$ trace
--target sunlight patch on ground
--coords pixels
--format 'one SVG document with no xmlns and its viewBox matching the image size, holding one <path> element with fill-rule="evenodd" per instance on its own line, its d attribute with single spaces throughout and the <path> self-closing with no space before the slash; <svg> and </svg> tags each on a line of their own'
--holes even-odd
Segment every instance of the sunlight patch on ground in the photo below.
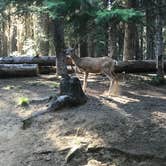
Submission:
<svg viewBox="0 0 166 166">
<path fill-rule="evenodd" d="M 153 122 L 154 122 L 158 125 L 163 128 L 166 128 L 165 123 L 166 125 L 166 113 L 164 112 L 153 112 L 152 114 L 152 118 Z"/>
<path fill-rule="evenodd" d="M 106 164 L 103 164 L 103 162 L 92 159 L 90 159 L 87 164 L 87 165 L 84 166 L 108 166 L 107 162 Z M 115 164 L 111 164 L 110 166 L 117 166 Z"/>
<path fill-rule="evenodd" d="M 17 115 L 22 118 L 25 118 L 31 115 L 34 111 L 34 110 L 26 108 L 24 109 L 23 107 L 21 110 L 20 108 L 18 112 L 17 110 Z"/>
<path fill-rule="evenodd" d="M 6 104 L 4 101 L 0 100 L 0 111 L 1 111 L 5 108 Z"/>
<path fill-rule="evenodd" d="M 134 99 L 129 97 L 123 96 L 113 96 L 112 99 L 122 104 L 125 104 L 133 102 L 140 102 L 140 100 L 138 99 Z"/>
<path fill-rule="evenodd" d="M 166 96 L 161 94 L 161 92 L 157 92 L 156 90 L 157 90 L 156 86 L 155 88 L 152 89 L 154 90 L 147 90 L 145 91 L 146 90 L 141 91 L 140 89 L 141 94 L 138 94 L 137 90 L 136 92 L 132 91 L 128 92 L 131 94 L 135 95 L 136 96 L 149 97 L 153 98 L 158 97 L 162 99 L 166 99 Z M 143 91 L 144 92 L 146 93 L 144 95 Z"/>
<path fill-rule="evenodd" d="M 99 145 L 99 144 L 104 145 L 104 141 L 95 133 L 87 132 L 84 134 L 80 136 L 77 135 L 77 133 L 72 134 L 68 136 L 58 136 L 58 130 L 52 130 L 56 128 L 55 127 L 52 129 L 48 130 L 46 135 L 44 139 L 49 140 L 51 141 L 53 146 L 55 146 L 55 148 L 61 151 L 62 150 L 69 148 L 85 146 L 87 146 L 91 144 L 92 146 Z M 65 128 L 64 129 L 65 131 Z"/>
</svg>

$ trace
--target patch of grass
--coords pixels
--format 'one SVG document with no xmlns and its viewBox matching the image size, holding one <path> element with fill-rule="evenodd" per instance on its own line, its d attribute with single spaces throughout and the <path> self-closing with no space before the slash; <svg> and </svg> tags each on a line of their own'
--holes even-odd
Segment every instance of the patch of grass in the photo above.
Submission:
<svg viewBox="0 0 166 166">
<path fill-rule="evenodd" d="M 56 82 L 55 82 L 51 84 L 51 87 L 54 88 L 59 88 L 60 83 Z"/>
<path fill-rule="evenodd" d="M 18 105 L 20 106 L 24 106 L 22 107 L 27 106 L 29 105 L 29 99 L 26 97 L 20 97 L 18 100 Z"/>
<path fill-rule="evenodd" d="M 13 86 L 8 85 L 2 88 L 4 90 L 9 90 L 14 89 L 14 86 Z"/>
<path fill-rule="evenodd" d="M 42 83 L 38 82 L 33 82 L 28 84 L 31 86 L 42 86 Z"/>
<path fill-rule="evenodd" d="M 161 85 L 162 85 L 166 84 L 166 80 L 157 76 L 153 77 L 152 77 L 150 81 L 149 79 L 149 83 L 156 86 Z"/>
</svg>

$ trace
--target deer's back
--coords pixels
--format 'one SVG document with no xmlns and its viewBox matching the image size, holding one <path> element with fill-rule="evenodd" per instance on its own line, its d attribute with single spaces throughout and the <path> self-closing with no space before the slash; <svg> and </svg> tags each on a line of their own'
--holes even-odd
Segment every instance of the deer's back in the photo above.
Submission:
<svg viewBox="0 0 166 166">
<path fill-rule="evenodd" d="M 102 71 L 103 66 L 106 64 L 112 65 L 113 61 L 110 57 L 100 57 L 96 58 L 92 57 L 83 57 L 82 59 L 81 57 L 77 65 L 79 68 L 87 72 L 92 73 L 101 73 Z"/>
</svg>

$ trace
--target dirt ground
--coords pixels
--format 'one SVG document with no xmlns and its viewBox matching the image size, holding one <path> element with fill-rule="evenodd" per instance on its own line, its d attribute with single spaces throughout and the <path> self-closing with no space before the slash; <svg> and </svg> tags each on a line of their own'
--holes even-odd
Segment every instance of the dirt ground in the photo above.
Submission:
<svg viewBox="0 0 166 166">
<path fill-rule="evenodd" d="M 46 114 L 34 119 L 31 127 L 25 130 L 22 129 L 22 119 L 30 115 L 34 112 L 46 109 L 48 102 L 44 98 L 54 95 L 58 93 L 58 80 L 54 75 L 44 76 L 31 78 L 3 79 L 0 80 L 0 166 L 90 166 L 166 166 L 166 85 L 157 87 L 146 83 L 136 78 L 128 77 L 120 83 L 121 95 L 117 97 L 109 97 L 105 95 L 108 88 L 108 81 L 105 77 L 93 75 L 89 78 L 87 96 L 88 94 L 88 102 L 84 105 L 78 107 L 68 108 L 52 113 Z M 28 106 L 22 107 L 17 104 L 20 97 L 27 97 L 31 101 Z"/>
</svg>

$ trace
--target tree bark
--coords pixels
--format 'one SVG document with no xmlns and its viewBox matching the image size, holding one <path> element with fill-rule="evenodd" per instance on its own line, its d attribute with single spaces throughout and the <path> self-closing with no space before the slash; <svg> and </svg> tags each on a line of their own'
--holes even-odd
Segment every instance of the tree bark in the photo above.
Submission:
<svg viewBox="0 0 166 166">
<path fill-rule="evenodd" d="M 117 31 L 116 30 L 116 26 L 117 24 L 115 20 L 114 19 L 110 25 L 109 23 L 108 32 L 108 56 L 109 56 L 114 59 L 117 59 L 117 48 L 116 44 L 117 40 L 116 35 L 117 37 L 116 33 Z"/>
<path fill-rule="evenodd" d="M 66 57 L 64 53 L 64 46 L 65 48 L 64 43 L 64 21 L 61 19 L 56 19 L 55 22 L 55 32 L 54 41 L 56 48 L 55 46 L 56 50 L 56 56 L 57 54 L 56 59 L 57 57 L 56 62 L 57 72 L 56 70 L 57 75 L 58 75 L 62 76 L 67 75 L 66 59 Z"/>
<path fill-rule="evenodd" d="M 131 60 L 135 59 L 136 55 L 136 49 L 137 51 L 136 44 L 136 34 L 137 28 L 135 24 L 131 23 L 125 23 L 125 29 L 124 44 L 123 59 L 125 61 Z"/>
<path fill-rule="evenodd" d="M 123 58 L 124 61 L 132 60 L 136 58 L 137 57 L 136 53 L 137 55 L 137 50 L 138 50 L 137 46 L 138 46 L 136 42 L 138 32 L 137 34 L 137 27 L 135 23 L 129 22 L 127 23 L 125 23 L 125 28 L 124 43 Z M 136 1 L 134 0 L 128 0 L 127 5 L 128 8 L 135 8 L 136 6 Z"/>
<path fill-rule="evenodd" d="M 22 63 L 31 64 L 38 64 L 40 66 L 56 66 L 56 56 L 8 56 L 10 57 L 4 56 L 6 57 L 0 57 L 0 64 L 24 64 Z M 74 65 L 71 58 L 67 56 L 66 59 L 66 64 L 72 66 Z"/>
<path fill-rule="evenodd" d="M 0 64 L 0 78 L 16 77 L 36 76 L 38 75 L 38 65 L 34 64 Z"/>
<path fill-rule="evenodd" d="M 85 40 L 81 42 L 80 45 L 80 57 L 87 57 L 88 55 L 88 46 L 87 39 L 83 39 Z"/>
<path fill-rule="evenodd" d="M 164 80 L 164 64 L 163 49 L 163 39 L 162 34 L 163 36 L 162 31 L 163 26 L 162 23 L 162 16 L 161 9 L 162 1 L 160 0 L 158 0 L 156 1 L 158 6 L 157 7 L 157 13 L 155 21 L 156 30 L 155 37 L 155 49 L 156 61 L 156 65 L 158 77 L 161 82 Z"/>
<path fill-rule="evenodd" d="M 13 26 L 12 34 L 11 41 L 11 50 L 12 52 L 17 51 L 17 27 L 15 26 Z"/>
<path fill-rule="evenodd" d="M 49 18 L 47 14 L 43 14 L 41 13 L 37 15 L 37 20 L 35 26 L 36 24 L 35 29 L 35 35 L 37 46 L 37 54 L 40 55 L 48 55 L 49 53 Z"/>
<path fill-rule="evenodd" d="M 146 59 L 150 60 L 155 59 L 155 52 L 154 48 L 155 44 L 154 41 L 155 43 L 155 26 L 154 28 L 155 20 L 155 16 L 154 12 L 155 8 L 153 8 L 153 4 L 152 6 L 151 1 L 147 1 L 145 2 L 146 10 L 146 32 L 147 46 Z"/>
</svg>

